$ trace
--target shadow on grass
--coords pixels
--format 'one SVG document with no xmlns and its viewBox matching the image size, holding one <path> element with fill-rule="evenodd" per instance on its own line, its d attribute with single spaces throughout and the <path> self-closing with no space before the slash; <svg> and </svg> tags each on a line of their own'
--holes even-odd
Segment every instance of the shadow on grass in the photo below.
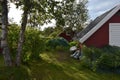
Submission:
<svg viewBox="0 0 120 80">
<path fill-rule="evenodd" d="M 31 62 L 30 66 L 31 74 L 32 75 L 31 78 L 37 80 L 111 80 L 109 79 L 114 80 L 119 80 L 120 76 L 119 78 L 119 75 L 115 74 L 109 74 L 97 73 L 87 69 L 83 67 L 81 67 L 81 65 L 80 61 L 73 59 L 69 57 L 67 60 L 65 57 L 65 59 L 62 57 L 63 60 L 59 59 L 56 58 L 58 58 L 58 54 L 50 53 L 43 53 L 45 54 L 41 54 L 41 56 L 42 60 L 37 62 Z"/>
<path fill-rule="evenodd" d="M 68 53 L 66 57 L 64 54 L 64 56 L 60 55 L 60 58 L 56 52 L 56 54 L 54 53 L 44 53 L 40 55 L 41 57 L 41 59 L 39 60 L 33 60 L 30 62 L 29 63 L 28 67 L 23 66 L 19 67 L 0 67 L 0 80 L 119 80 L 120 78 L 119 74 L 105 73 L 97 73 L 83 67 L 81 67 L 81 62 L 78 60 L 73 59 L 69 57 Z M 62 60 L 61 58 L 62 57 Z"/>
<path fill-rule="evenodd" d="M 45 61 L 41 61 L 41 62 L 38 63 L 40 64 L 36 64 L 36 62 L 31 64 L 31 68 L 30 66 L 31 71 L 32 79 L 39 80 L 73 80 L 75 79 L 71 76 L 67 75 L 64 71 L 64 69 L 60 66 L 56 64 L 52 63 L 49 63 Z"/>
<path fill-rule="evenodd" d="M 31 80 L 29 79 L 29 75 L 27 69 L 28 68 L 26 68 L 22 66 L 23 67 L 0 67 L 0 80 Z"/>
</svg>

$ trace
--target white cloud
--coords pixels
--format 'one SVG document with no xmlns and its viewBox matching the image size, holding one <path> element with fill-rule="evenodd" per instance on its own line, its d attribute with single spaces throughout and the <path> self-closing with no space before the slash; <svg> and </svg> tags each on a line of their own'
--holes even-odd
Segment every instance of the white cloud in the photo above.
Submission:
<svg viewBox="0 0 120 80">
<path fill-rule="evenodd" d="M 88 6 L 89 14 L 92 19 L 93 19 L 98 16 L 107 11 L 110 9 L 111 9 L 117 5 L 120 4 L 120 0 L 87 0 L 89 1 Z"/>
<path fill-rule="evenodd" d="M 12 21 L 15 22 L 18 24 L 20 24 L 21 16 L 22 12 L 23 13 L 22 9 L 21 11 L 19 7 L 18 10 L 15 5 L 12 3 L 10 3 L 10 9 L 8 15 L 9 18 L 14 20 Z"/>
<path fill-rule="evenodd" d="M 53 20 L 52 18 L 51 23 L 45 24 L 42 26 L 41 25 L 41 30 L 45 30 L 43 29 L 49 27 L 54 27 L 56 24 L 56 22 L 54 18 Z"/>
</svg>

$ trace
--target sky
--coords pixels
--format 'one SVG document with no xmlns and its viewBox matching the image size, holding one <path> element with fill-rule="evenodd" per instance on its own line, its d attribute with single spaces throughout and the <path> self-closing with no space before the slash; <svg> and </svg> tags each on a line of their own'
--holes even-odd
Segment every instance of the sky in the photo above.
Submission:
<svg viewBox="0 0 120 80">
<path fill-rule="evenodd" d="M 96 17 L 109 10 L 115 6 L 119 4 L 120 4 L 120 0 L 88 0 L 88 2 L 87 6 L 90 19 L 92 19 L 92 20 L 96 18 Z M 20 24 L 21 16 L 21 15 L 23 12 L 23 11 L 19 9 L 21 8 L 18 9 L 17 10 L 15 5 L 11 3 L 10 6 L 11 7 L 9 11 L 9 15 L 8 13 L 9 18 L 14 19 L 12 20 L 18 24 Z M 55 21 L 53 20 L 51 21 L 54 23 L 50 24 L 48 25 L 50 26 L 55 25 Z M 48 27 L 46 26 L 49 26 L 45 24 L 44 26 Z"/>
<path fill-rule="evenodd" d="M 89 15 L 91 19 L 95 19 L 96 17 L 109 10 L 113 8 L 114 6 L 119 5 L 120 5 L 120 0 L 87 0 L 89 1 L 87 5 L 87 7 L 89 11 Z"/>
<path fill-rule="evenodd" d="M 11 20 L 12 18 L 14 23 L 15 21 L 18 25 L 19 23 L 20 25 L 21 15 L 23 12 L 23 11 L 19 9 L 21 8 L 16 9 L 16 6 L 12 3 L 10 3 L 10 7 L 9 11 L 8 16 Z"/>
</svg>

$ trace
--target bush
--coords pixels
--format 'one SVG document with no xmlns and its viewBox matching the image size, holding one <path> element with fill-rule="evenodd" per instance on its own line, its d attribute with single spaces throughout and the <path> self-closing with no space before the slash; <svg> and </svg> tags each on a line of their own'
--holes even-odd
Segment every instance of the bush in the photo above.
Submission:
<svg viewBox="0 0 120 80">
<path fill-rule="evenodd" d="M 84 47 L 83 50 L 84 55 L 83 62 L 82 64 L 84 64 L 82 65 L 88 67 L 94 71 L 99 70 L 97 69 L 101 69 L 112 70 L 110 69 L 114 70 L 118 68 L 120 68 L 120 48 L 118 47 L 110 46 L 106 46 L 108 47 L 105 47 L 101 49 L 91 47 L 91 48 Z"/>
<path fill-rule="evenodd" d="M 11 55 L 13 60 L 15 58 L 17 51 L 16 52 L 17 48 L 17 47 L 19 36 L 18 37 L 19 33 L 20 27 L 15 24 L 14 24 L 10 25 L 10 26 L 8 30 L 8 45 L 9 43 L 10 50 L 12 54 Z"/>
<path fill-rule="evenodd" d="M 30 61 L 28 60 L 32 59 L 30 60 L 37 59 L 39 58 L 39 54 L 44 51 L 45 51 L 46 45 L 45 46 L 47 38 L 45 38 L 42 36 L 40 31 L 36 29 L 32 28 L 27 28 L 25 34 L 25 40 L 23 45 L 23 49 L 22 53 L 23 51 L 22 60 L 24 62 Z M 8 36 L 9 42 L 8 40 L 10 48 L 12 54 L 12 58 L 14 59 L 17 52 L 16 49 L 17 51 L 18 38 L 19 38 L 18 34 L 19 36 L 20 27 L 14 24 L 12 24 L 9 28 L 9 32 Z"/>
<path fill-rule="evenodd" d="M 83 66 L 87 67 L 93 70 L 96 70 L 97 66 L 98 68 L 97 64 L 97 60 L 101 55 L 102 51 L 100 49 L 92 47 L 90 48 L 88 48 L 85 46 L 84 45 L 82 50 L 84 54 L 83 56 L 85 57 L 81 60 L 83 60 L 82 65 L 83 63 Z"/>
<path fill-rule="evenodd" d="M 99 64 L 100 68 L 106 68 L 111 69 L 115 69 L 120 67 L 120 55 L 118 56 L 117 54 L 119 53 L 110 54 L 112 53 L 104 53 L 104 55 L 103 53 L 99 59 L 100 60 Z"/>
<path fill-rule="evenodd" d="M 68 42 L 64 39 L 62 38 L 55 38 L 48 40 L 46 43 L 47 49 L 52 50 L 57 50 L 62 49 L 63 50 L 68 48 L 69 46 Z"/>
<path fill-rule="evenodd" d="M 97 59 L 101 56 L 102 52 L 100 49 L 92 47 L 90 48 L 88 48 L 84 46 L 83 49 L 84 56 L 85 56 L 91 60 L 92 61 Z"/>
<path fill-rule="evenodd" d="M 40 58 L 39 55 L 41 52 L 45 51 L 46 45 L 45 47 L 46 38 L 42 37 L 40 31 L 38 30 L 33 29 L 35 28 L 29 28 L 26 30 L 25 37 L 25 41 L 23 47 L 23 51 L 24 53 L 23 58 L 23 62 L 29 61 L 31 58 L 31 60 L 35 59 L 39 59 Z"/>
</svg>

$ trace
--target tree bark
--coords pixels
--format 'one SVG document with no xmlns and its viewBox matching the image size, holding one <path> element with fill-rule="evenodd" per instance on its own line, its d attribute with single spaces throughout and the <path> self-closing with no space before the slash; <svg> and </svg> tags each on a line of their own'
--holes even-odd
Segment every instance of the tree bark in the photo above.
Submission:
<svg viewBox="0 0 120 80">
<path fill-rule="evenodd" d="M 3 0 L 2 2 L 1 0 L 2 12 L 2 25 L 1 38 L 1 48 L 3 49 L 2 53 L 4 57 L 6 67 L 7 66 L 12 66 L 12 63 L 10 55 L 10 51 L 8 45 L 7 37 L 8 33 L 8 13 L 7 0 Z"/>
<path fill-rule="evenodd" d="M 16 65 L 19 66 L 20 66 L 21 62 L 22 53 L 22 49 L 24 41 L 24 36 L 26 28 L 28 15 L 28 7 L 27 9 L 26 5 L 24 5 L 24 10 L 22 19 L 21 28 L 19 35 L 18 48 L 17 48 L 16 61 Z M 27 0 L 25 2 L 25 4 L 27 4 Z"/>
</svg>

